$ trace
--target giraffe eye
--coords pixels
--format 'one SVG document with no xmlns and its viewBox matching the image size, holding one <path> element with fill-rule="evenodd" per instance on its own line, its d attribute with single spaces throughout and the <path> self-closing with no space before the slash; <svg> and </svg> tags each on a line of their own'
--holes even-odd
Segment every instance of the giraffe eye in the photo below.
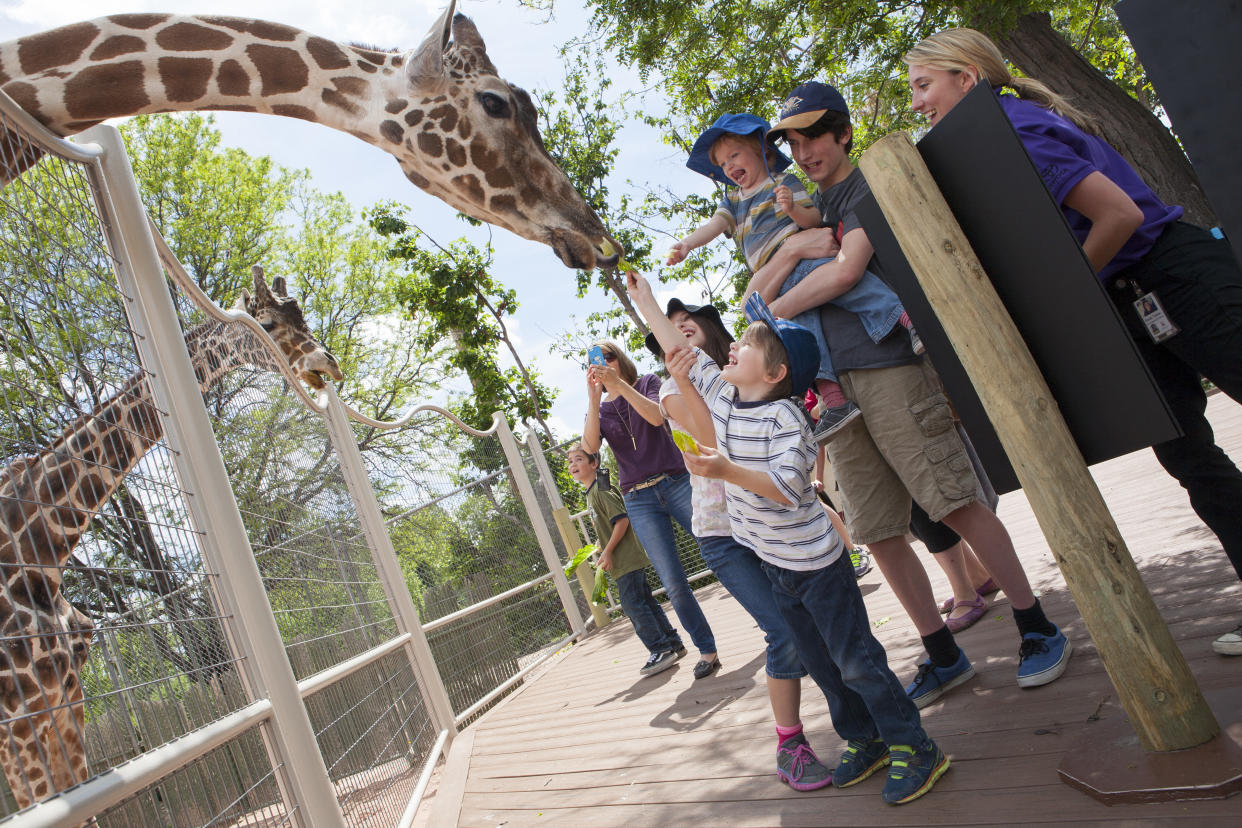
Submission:
<svg viewBox="0 0 1242 828">
<path fill-rule="evenodd" d="M 507 100 L 497 94 L 489 92 L 479 92 L 476 97 L 479 101 L 488 115 L 495 118 L 508 118 L 511 113 L 510 107 Z"/>
</svg>

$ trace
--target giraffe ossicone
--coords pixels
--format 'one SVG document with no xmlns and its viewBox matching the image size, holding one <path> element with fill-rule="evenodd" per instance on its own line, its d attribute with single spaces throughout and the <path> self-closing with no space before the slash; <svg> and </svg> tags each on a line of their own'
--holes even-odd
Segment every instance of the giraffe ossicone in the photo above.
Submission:
<svg viewBox="0 0 1242 828">
<path fill-rule="evenodd" d="M 163 437 L 163 425 L 145 374 L 140 371 L 129 378 L 111 398 L 73 420 L 53 443 L 0 469 L 0 708 L 5 716 L 0 726 L 0 763 L 20 809 L 85 780 L 89 774 L 84 746 L 84 693 L 79 673 L 88 656 L 95 623 L 66 599 L 61 590 L 64 567 L 93 520 L 141 459 Z M 297 300 L 287 295 L 283 277 L 274 279 L 269 289 L 261 267 L 252 269 L 253 291 L 243 290 L 233 308 L 250 313 L 276 344 L 296 375 L 314 388 L 324 387 L 324 375 L 338 381 L 343 375 L 334 356 L 311 334 Z M 187 331 L 185 340 L 200 389 L 205 391 L 228 372 L 244 366 L 272 367 L 271 347 L 255 336 L 237 336 L 235 324 L 212 320 Z"/>
<path fill-rule="evenodd" d="M 395 156 L 409 181 L 468 215 L 550 246 L 568 268 L 613 267 L 619 256 L 603 252 L 606 241 L 621 249 L 545 149 L 530 95 L 499 77 L 475 25 L 450 5 L 418 49 L 389 52 L 336 42 L 285 25 L 250 19 L 207 15 L 119 14 L 70 25 L 0 44 L 0 89 L 51 130 L 65 137 L 109 118 L 147 113 L 198 110 L 239 110 L 300 118 L 343 130 Z"/>
</svg>

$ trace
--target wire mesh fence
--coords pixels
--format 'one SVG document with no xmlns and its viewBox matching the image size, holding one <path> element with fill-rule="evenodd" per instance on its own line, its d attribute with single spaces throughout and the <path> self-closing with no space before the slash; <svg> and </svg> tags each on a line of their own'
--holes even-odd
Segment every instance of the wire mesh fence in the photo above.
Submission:
<svg viewBox="0 0 1242 828">
<path fill-rule="evenodd" d="M 503 422 L 487 434 L 465 429 L 442 411 L 418 411 L 399 424 L 374 424 L 352 412 L 352 444 L 342 449 L 341 405 L 331 393 L 316 403 L 291 376 L 278 315 L 253 313 L 264 326 L 228 316 L 207 302 L 158 237 L 150 261 L 163 260 L 156 293 L 172 302 L 162 318 L 133 280 L 132 244 L 119 242 L 102 164 L 47 135 L 0 95 L 0 460 L 0 757 L 6 780 L 0 822 L 20 824 L 27 810 L 63 803 L 67 823 L 92 815 L 98 825 L 167 825 L 400 824 L 445 735 L 480 716 L 556 648 L 581 632 L 582 590 L 567 586 L 557 563 L 569 552 L 555 530 L 556 503 L 530 446 L 520 448 Z M 201 419 L 219 479 L 197 474 L 204 448 L 182 431 L 190 409 Z M 307 770 L 331 786 L 330 819 L 305 793 Z M 212 524 L 205 501 L 228 504 L 237 533 Z M 298 755 L 284 729 L 303 721 L 313 756 Z M 260 615 L 271 632 L 272 649 L 261 649 L 253 626 Z M 164 357 L 169 336 L 188 372 L 169 385 L 179 363 Z M 123 785 L 99 781 L 118 766 L 128 768 Z M 252 571 L 256 590 L 243 605 L 238 590 Z M 265 302 L 292 303 L 273 282 Z M 294 713 L 272 683 L 291 689 Z"/>
</svg>

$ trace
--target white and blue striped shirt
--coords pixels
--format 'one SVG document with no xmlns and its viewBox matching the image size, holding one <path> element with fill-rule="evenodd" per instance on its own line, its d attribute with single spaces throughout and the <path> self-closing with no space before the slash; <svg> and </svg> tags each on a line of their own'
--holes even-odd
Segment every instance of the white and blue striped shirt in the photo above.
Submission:
<svg viewBox="0 0 1242 828">
<path fill-rule="evenodd" d="M 834 530 L 812 486 L 812 472 L 816 454 L 808 421 L 792 399 L 750 402 L 736 400 L 736 388 L 724 381 L 714 360 L 696 348 L 698 360 L 690 373 L 690 380 L 706 402 L 713 417 L 718 448 L 732 461 L 746 468 L 763 470 L 793 505 L 782 504 L 731 483 L 726 483 L 726 502 L 733 537 L 766 561 L 781 568 L 803 571 L 821 569 L 836 561 L 844 550 L 844 543 Z"/>
</svg>

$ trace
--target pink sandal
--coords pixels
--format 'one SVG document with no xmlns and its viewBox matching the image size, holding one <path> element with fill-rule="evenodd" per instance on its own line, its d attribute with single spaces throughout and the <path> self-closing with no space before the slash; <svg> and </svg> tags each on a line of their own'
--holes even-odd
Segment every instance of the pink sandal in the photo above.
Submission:
<svg viewBox="0 0 1242 828">
<path fill-rule="evenodd" d="M 946 624 L 950 632 L 955 634 L 973 625 L 985 615 L 989 603 L 977 592 L 975 600 L 955 603 L 955 608 L 965 606 L 970 607 L 969 611 L 963 616 L 956 618 L 950 617 L 946 619 Z"/>
<path fill-rule="evenodd" d="M 994 594 L 1000 590 L 999 586 L 991 576 L 976 590 L 979 596 L 986 597 Z M 951 613 L 955 604 L 952 595 L 949 598 L 944 600 L 940 606 L 940 615 Z"/>
</svg>

